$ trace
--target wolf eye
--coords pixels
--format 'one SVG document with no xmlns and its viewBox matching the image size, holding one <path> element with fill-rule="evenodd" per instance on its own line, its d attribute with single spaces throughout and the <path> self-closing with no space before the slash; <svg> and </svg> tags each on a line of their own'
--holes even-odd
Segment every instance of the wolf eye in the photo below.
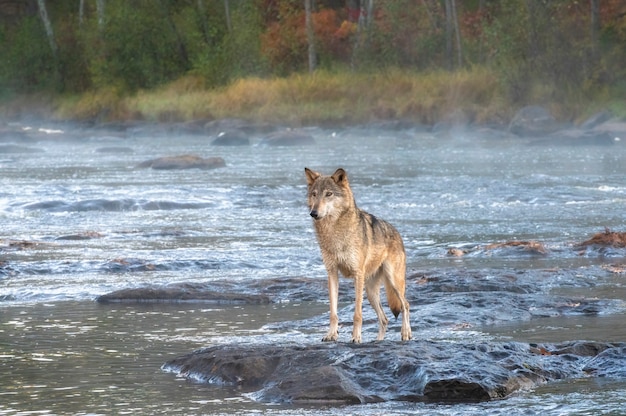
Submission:
<svg viewBox="0 0 626 416">
<path fill-rule="evenodd" d="M 331 197 L 333 194 L 333 192 L 329 191 L 327 191 L 325 195 L 327 197 Z"/>
<path fill-rule="evenodd" d="M 317 191 L 312 191 L 311 194 L 312 197 L 316 197 L 317 195 Z"/>
</svg>

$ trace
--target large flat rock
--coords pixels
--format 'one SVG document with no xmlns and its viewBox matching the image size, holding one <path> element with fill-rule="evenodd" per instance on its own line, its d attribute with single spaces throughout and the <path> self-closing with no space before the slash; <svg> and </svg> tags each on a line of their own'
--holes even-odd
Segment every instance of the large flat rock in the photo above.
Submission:
<svg viewBox="0 0 626 416">
<path fill-rule="evenodd" d="M 222 386 L 236 386 L 257 401 L 271 403 L 367 403 L 385 401 L 411 401 L 453 403 L 464 402 L 478 402 L 504 398 L 517 391 L 558 380 L 593 376 L 596 371 L 609 376 L 625 362 L 625 344 L 581 342 L 558 345 L 533 345 L 513 342 L 471 343 L 417 341 L 401 342 L 384 341 L 362 344 L 332 343 L 317 343 L 309 345 L 228 345 L 205 348 L 171 360 L 163 365 L 163 370 L 175 373 L 194 381 Z"/>
</svg>

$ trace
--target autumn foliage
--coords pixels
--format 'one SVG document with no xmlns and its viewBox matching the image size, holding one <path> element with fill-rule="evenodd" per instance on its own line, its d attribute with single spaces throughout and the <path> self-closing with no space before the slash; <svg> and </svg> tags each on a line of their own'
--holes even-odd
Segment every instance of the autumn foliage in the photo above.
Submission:
<svg viewBox="0 0 626 416">
<path fill-rule="evenodd" d="M 268 78 L 302 73 L 308 69 L 309 40 L 306 33 L 304 0 L 160 0 L 115 0 L 71 2 L 0 0 L 0 90 L 4 95 L 45 90 L 66 93 L 81 93 L 104 90 L 110 96 L 131 94 L 169 84 L 180 78 L 202 78 L 203 89 L 228 85 L 247 77 Z M 426 73 L 437 71 L 463 71 L 481 67 L 493 74 L 492 83 L 505 92 L 509 101 L 518 105 L 541 98 L 546 101 L 583 102 L 591 97 L 626 97 L 626 2 L 622 0 L 540 1 L 514 0 L 501 1 L 493 0 L 373 0 L 371 13 L 364 13 L 367 2 L 355 0 L 314 0 L 312 15 L 317 70 L 371 73 L 396 69 Z M 42 3 L 47 9 L 51 32 L 47 28 L 38 9 Z M 106 3 L 103 16 L 95 6 Z M 381 113 L 398 114 L 404 110 L 387 111 L 381 108 Z M 592 4 L 598 4 L 597 14 L 592 13 Z"/>
</svg>

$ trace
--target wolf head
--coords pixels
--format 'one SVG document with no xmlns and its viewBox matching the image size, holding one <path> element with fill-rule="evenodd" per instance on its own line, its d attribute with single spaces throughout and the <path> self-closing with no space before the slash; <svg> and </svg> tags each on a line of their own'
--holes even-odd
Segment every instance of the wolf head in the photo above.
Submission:
<svg viewBox="0 0 626 416">
<path fill-rule="evenodd" d="M 329 176 L 325 176 L 309 169 L 305 167 L 305 173 L 308 185 L 308 192 L 307 201 L 311 217 L 317 221 L 326 218 L 337 218 L 354 204 L 353 197 L 345 170 L 341 168 L 337 169 L 333 175 Z"/>
</svg>

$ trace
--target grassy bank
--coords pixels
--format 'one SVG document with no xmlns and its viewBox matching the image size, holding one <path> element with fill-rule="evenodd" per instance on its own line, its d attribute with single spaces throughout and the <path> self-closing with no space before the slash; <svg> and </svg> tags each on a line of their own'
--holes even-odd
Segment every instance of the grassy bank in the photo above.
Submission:
<svg viewBox="0 0 626 416">
<path fill-rule="evenodd" d="M 283 78 L 245 78 L 218 89 L 206 89 L 201 77 L 188 76 L 158 89 L 125 95 L 112 88 L 86 93 L 79 96 L 38 96 L 34 100 L 22 97 L 12 99 L 4 104 L 1 111 L 5 116 L 34 109 L 39 113 L 55 118 L 66 119 L 107 121 L 122 120 L 174 121 L 236 117 L 252 120 L 287 123 L 293 125 L 322 124 L 350 124 L 381 120 L 401 119 L 430 124 L 443 120 L 460 110 L 471 121 L 482 123 L 506 123 L 517 109 L 526 104 L 547 105 L 558 118 L 573 120 L 580 119 L 602 108 L 609 108 L 619 115 L 626 115 L 625 101 L 612 98 L 609 92 L 597 91 L 591 99 L 580 91 L 567 92 L 567 99 L 556 102 L 551 98 L 556 95 L 553 87 L 537 83 L 531 86 L 524 103 L 510 100 L 505 83 L 499 81 L 497 74 L 483 67 L 470 70 L 451 72 L 441 71 L 424 73 L 396 70 L 375 73 L 331 72 L 320 71 L 313 74 L 298 74 Z"/>
</svg>

